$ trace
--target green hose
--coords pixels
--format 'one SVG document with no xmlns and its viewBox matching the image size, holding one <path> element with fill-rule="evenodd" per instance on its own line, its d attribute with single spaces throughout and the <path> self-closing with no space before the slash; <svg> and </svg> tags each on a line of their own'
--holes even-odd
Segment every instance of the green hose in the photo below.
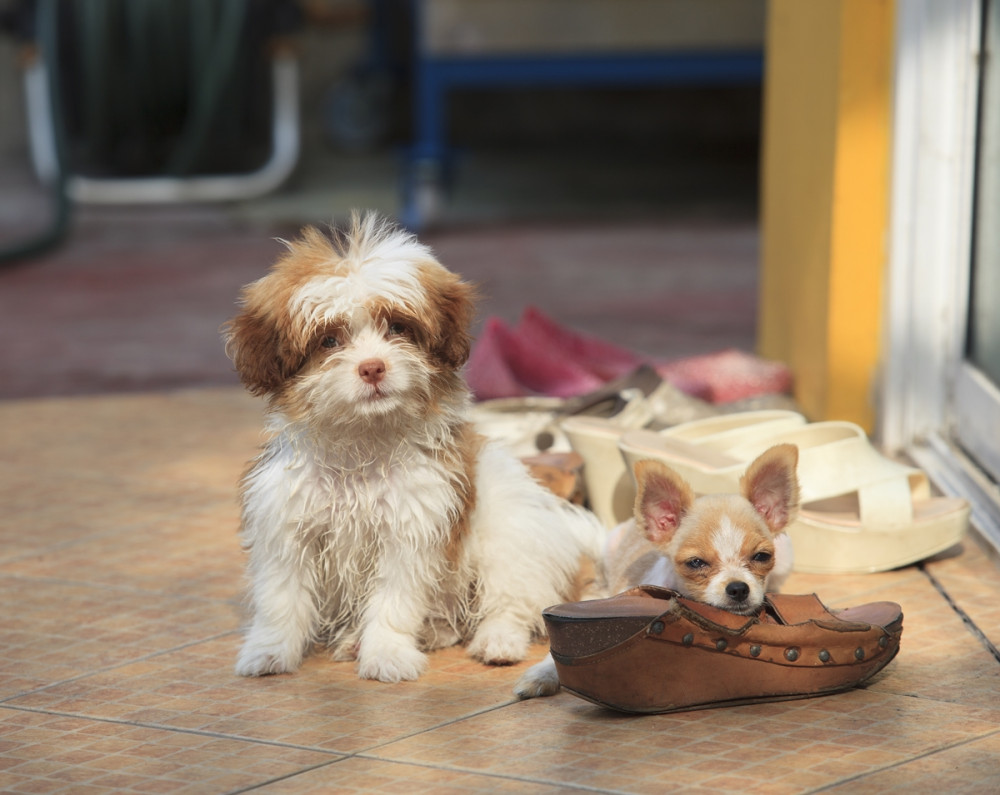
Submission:
<svg viewBox="0 0 1000 795">
<path fill-rule="evenodd" d="M 221 14 L 216 14 L 213 5 L 202 0 L 191 0 L 189 4 L 192 38 L 196 45 L 192 47 L 190 72 L 194 83 L 191 87 L 192 106 L 179 142 L 171 156 L 166 169 L 168 173 L 176 175 L 189 173 L 203 149 L 220 104 L 219 100 L 232 77 L 237 58 L 247 4 L 244 0 L 219 0 Z M 205 31 L 212 31 L 213 35 L 205 36 Z"/>
<path fill-rule="evenodd" d="M 0 252 L 0 264 L 41 254 L 64 240 L 70 224 L 71 204 L 67 196 L 68 147 L 66 118 L 62 106 L 61 67 L 76 71 L 79 77 L 79 134 L 74 137 L 75 157 L 91 163 L 119 154 L 123 139 L 137 150 L 136 158 L 148 160 L 151 152 L 139 149 L 154 141 L 152 154 L 165 176 L 184 176 L 193 173 L 208 150 L 215 125 L 227 121 L 225 96 L 238 76 L 242 42 L 251 0 L 75 0 L 36 0 L 36 37 L 41 59 L 46 66 L 57 174 L 50 187 L 54 212 L 48 228 L 37 237 Z M 60 13 L 68 9 L 75 24 L 78 62 L 61 64 L 59 43 Z M 165 132 L 177 135 L 164 157 L 155 150 L 155 140 Z"/>
<path fill-rule="evenodd" d="M 248 15 L 255 5 L 249 0 L 75 0 L 69 9 L 80 31 L 78 71 L 82 92 L 78 113 L 79 136 L 86 146 L 79 151 L 84 163 L 105 163 L 118 159 L 128 172 L 138 161 L 148 169 L 151 162 L 164 176 L 185 176 L 196 172 L 201 159 L 209 152 L 215 127 L 226 120 L 227 111 L 239 92 L 231 91 L 238 76 Z M 155 147 L 164 141 L 173 141 L 164 151 Z"/>
<path fill-rule="evenodd" d="M 7 264 L 37 256 L 53 248 L 64 240 L 70 225 L 71 208 L 66 191 L 64 127 L 58 95 L 59 65 L 56 33 L 57 29 L 56 6 L 60 0 L 39 0 L 37 7 L 37 43 L 41 56 L 48 67 L 53 140 L 56 153 L 56 170 L 50 189 L 53 210 L 49 226 L 36 237 L 0 251 L 0 264 Z"/>
</svg>

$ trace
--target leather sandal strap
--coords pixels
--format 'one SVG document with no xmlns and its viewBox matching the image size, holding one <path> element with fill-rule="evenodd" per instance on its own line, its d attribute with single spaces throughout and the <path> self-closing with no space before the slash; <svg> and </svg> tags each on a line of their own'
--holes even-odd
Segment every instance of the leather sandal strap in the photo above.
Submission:
<svg viewBox="0 0 1000 795">
<path fill-rule="evenodd" d="M 800 595 L 782 594 L 767 594 L 765 600 L 774 616 L 784 625 L 795 625 L 818 619 L 827 620 L 836 620 L 834 616 L 819 599 L 817 595 L 813 593 Z"/>
</svg>

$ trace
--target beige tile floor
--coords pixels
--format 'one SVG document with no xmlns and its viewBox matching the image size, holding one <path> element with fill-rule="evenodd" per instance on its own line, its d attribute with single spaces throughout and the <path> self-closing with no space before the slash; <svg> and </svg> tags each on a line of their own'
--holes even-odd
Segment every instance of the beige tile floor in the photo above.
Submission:
<svg viewBox="0 0 1000 795">
<path fill-rule="evenodd" d="M 305 792 L 842 792 L 1000 792 L 1000 664 L 993 644 L 1000 644 L 1000 569 L 975 542 L 926 565 L 878 575 L 829 577 L 793 575 L 788 591 L 815 592 L 834 607 L 887 598 L 903 604 L 905 629 L 900 656 L 869 687 L 823 698 L 662 716 L 632 717 L 601 710 L 570 695 L 519 703 L 510 691 L 523 666 L 489 669 L 466 659 L 458 647 L 433 654 L 429 672 L 417 683 L 390 685 L 356 680 L 351 667 L 313 655 L 295 675 L 246 680 L 231 671 L 239 641 L 242 556 L 236 537 L 235 482 L 260 439 L 260 405 L 233 388 L 164 394 L 0 402 L 0 752 L 0 792 Z"/>
</svg>

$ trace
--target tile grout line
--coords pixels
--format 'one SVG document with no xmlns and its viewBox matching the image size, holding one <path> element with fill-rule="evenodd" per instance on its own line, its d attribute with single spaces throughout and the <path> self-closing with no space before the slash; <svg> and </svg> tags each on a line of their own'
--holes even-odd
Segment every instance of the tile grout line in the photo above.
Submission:
<svg viewBox="0 0 1000 795">
<path fill-rule="evenodd" d="M 108 718 L 81 713 L 12 704 L 8 701 L 38 693 L 55 686 L 84 679 L 94 674 L 106 672 L 122 666 L 117 665 L 68 679 L 52 683 L 28 692 L 19 694 L 0 701 L 0 708 L 32 713 L 89 720 L 110 724 L 146 728 L 170 732 L 177 732 L 221 739 L 233 740 L 333 755 L 343 759 L 358 757 L 382 761 L 392 761 L 370 754 L 377 749 L 486 714 L 516 704 L 516 700 L 468 713 L 356 751 L 338 750 L 271 740 L 258 739 L 238 734 L 177 727 L 159 723 Z M 147 656 L 143 660 L 195 645 L 204 641 L 195 642 Z M 207 640 L 223 637 L 233 633 L 224 633 Z M 136 660 L 122 665 L 128 665 L 142 660 Z"/>
<path fill-rule="evenodd" d="M 355 759 L 388 764 L 418 767 L 426 769 L 465 773 L 489 778 L 558 787 L 567 785 L 545 779 L 506 775 L 457 766 L 427 764 L 405 760 L 396 760 L 374 755 L 374 750 L 429 732 L 514 705 L 518 700 L 512 700 L 501 704 L 466 714 L 355 752 L 347 752 L 248 737 L 241 735 L 230 734 L 172 726 L 150 722 L 122 720 L 62 711 L 19 706 L 0 702 L 0 708 L 59 717 L 67 717 L 114 725 L 125 726 L 261 745 L 330 755 L 329 760 L 305 767 L 288 774 L 232 791 L 227 795 L 239 795 L 322 768 Z M 625 795 L 618 791 L 573 784 L 572 789 L 604 795 Z"/>
<path fill-rule="evenodd" d="M 456 724 L 497 711 L 517 703 L 518 699 L 511 699 L 503 703 L 478 710 L 417 730 L 405 735 L 373 745 L 352 753 L 352 757 L 368 754 L 394 743 L 412 738 L 433 731 Z"/>
<path fill-rule="evenodd" d="M 923 562 L 918 565 L 932 585 L 939 593 L 950 607 L 960 618 L 969 630 L 990 653 L 999 664 L 1000 662 L 1000 650 L 978 626 L 968 614 L 957 603 L 946 590 L 943 585 L 926 567 Z"/>
<path fill-rule="evenodd" d="M 505 780 L 522 782 L 557 787 L 566 787 L 566 784 L 543 778 L 535 778 L 487 772 L 458 766 L 437 765 L 408 761 L 390 760 L 379 757 L 372 757 L 362 754 L 356 754 L 357 758 L 361 758 L 372 761 L 388 762 L 394 764 L 401 764 L 435 770 L 455 771 L 475 775 L 480 775 Z M 595 793 L 614 795 L 627 795 L 627 791 L 604 789 L 575 783 L 570 786 L 574 789 Z"/>
<path fill-rule="evenodd" d="M 395 760 L 372 756 L 361 752 L 319 764 L 292 773 L 230 792 L 226 795 L 235 795 L 256 790 L 278 782 L 291 780 L 299 775 L 346 762 L 352 759 L 359 759 L 393 765 L 399 765 L 439 771 L 456 772 L 488 778 L 563 788 L 570 787 L 571 789 L 603 795 L 627 795 L 624 791 L 597 788 L 575 783 L 570 785 L 541 778 L 508 775 L 456 766 L 436 765 L 405 760 Z"/>
<path fill-rule="evenodd" d="M 95 530 L 84 535 L 44 544 L 36 548 L 15 553 L 7 557 L 0 558 L 0 567 L 18 563 L 47 553 L 74 549 L 97 541 L 109 539 L 121 534 L 156 527 L 166 520 L 165 515 L 138 521 L 128 522 L 103 530 Z M 170 515 L 170 519 L 181 521 L 188 518 L 198 516 L 208 504 L 190 508 Z M 219 503 L 224 501 L 220 496 Z M 6 574 L 0 570 L 0 575 Z"/>
<path fill-rule="evenodd" d="M 110 672 L 125 667 L 196 646 L 200 644 L 217 640 L 237 634 L 240 630 L 230 630 L 208 636 L 182 644 L 101 668 L 97 668 L 80 674 L 43 685 L 27 691 L 0 698 L 0 707 L 7 707 L 24 711 L 41 712 L 49 712 L 46 710 L 39 710 L 11 704 L 8 702 L 21 698 L 44 692 L 52 688 L 86 679 L 93 676 Z M 54 712 L 50 714 L 64 714 L 71 715 L 71 713 L 62 713 Z M 108 720 L 106 719 L 94 718 L 98 720 Z M 74 717 L 88 717 L 74 715 Z"/>
<path fill-rule="evenodd" d="M 19 706 L 0 702 L 0 709 L 71 718 L 115 725 L 126 726 L 218 739 L 317 753 L 332 756 L 328 761 L 305 767 L 292 773 L 232 791 L 228 795 L 252 791 L 318 769 L 354 759 L 418 767 L 426 769 L 459 772 L 477 776 L 557 787 L 566 787 L 565 783 L 557 782 L 542 778 L 506 775 L 459 766 L 430 764 L 389 758 L 375 755 L 374 750 L 429 732 L 514 705 L 519 701 L 511 701 L 467 714 L 358 751 L 348 752 L 216 732 L 165 725 L 150 722 L 122 720 L 62 711 Z M 862 781 L 871 776 L 901 767 L 919 760 L 933 757 L 937 754 L 1000 735 L 1000 728 L 977 736 L 939 747 L 913 758 L 825 785 L 819 788 L 803 791 L 810 793 L 821 793 L 848 783 Z M 614 795 L 624 795 L 623 791 L 598 788 L 575 783 L 570 787 L 581 791 Z"/>
<path fill-rule="evenodd" d="M 91 670 L 72 677 L 62 679 L 22 692 L 0 698 L 0 709 L 4 708 L 33 713 L 77 718 L 121 725 L 130 725 L 167 731 L 175 731 L 227 739 L 233 739 L 310 751 L 335 754 L 344 758 L 349 758 L 369 754 L 385 746 L 474 718 L 520 703 L 520 699 L 509 699 L 501 703 L 461 715 L 356 751 L 340 751 L 250 738 L 239 735 L 180 728 L 162 724 L 104 718 L 85 714 L 17 705 L 10 702 L 49 690 L 56 687 L 84 680 L 90 677 L 153 659 L 202 644 L 243 633 L 241 629 L 232 629 L 112 665 Z M 115 590 L 133 590 L 125 587 L 114 586 L 99 586 Z M 55 578 L 55 582 L 64 582 Z M 371 759 L 380 759 L 373 755 Z"/>
<path fill-rule="evenodd" d="M 357 751 L 333 763 L 345 761 L 350 758 L 393 764 L 410 765 L 426 769 L 454 771 L 500 779 L 550 786 L 565 786 L 562 784 L 543 779 L 497 774 L 459 766 L 443 765 L 435 765 L 417 762 L 391 759 L 377 755 L 376 751 L 399 742 L 492 713 L 521 703 L 521 699 L 510 699 L 502 703 L 466 714 Z M 601 793 L 618 793 L 618 791 L 589 787 L 574 783 L 573 788 L 588 792 Z"/>
<path fill-rule="evenodd" d="M 337 759 L 333 759 L 310 766 L 305 767 L 290 773 L 251 785 L 227 792 L 226 795 L 240 795 L 240 793 L 252 792 L 261 788 L 266 787 L 284 781 L 290 780 L 302 775 L 343 762 L 352 757 L 342 757 Z"/>
<path fill-rule="evenodd" d="M 872 776 L 903 767 L 923 759 L 929 759 L 938 754 L 978 742 L 988 738 L 1000 735 L 1000 728 L 978 736 L 962 740 L 930 750 L 915 757 L 867 772 L 826 784 L 820 787 L 808 791 L 809 795 L 824 792 L 852 783 L 860 782 Z"/>
<path fill-rule="evenodd" d="M 149 596 L 163 599 L 182 600 L 197 603 L 207 603 L 237 607 L 243 602 L 242 598 L 231 597 L 227 598 L 216 598 L 204 596 L 195 596 L 159 590 L 148 590 L 129 585 L 123 585 L 47 576 L 36 576 L 28 574 L 10 573 L 0 570 L 0 579 L 6 578 L 23 582 L 40 583 L 51 585 L 60 585 L 89 588 L 106 591 Z M 1 567 L 11 561 L 0 562 Z"/>
<path fill-rule="evenodd" d="M 353 755 L 325 749 L 275 741 L 259 739 L 232 734 L 227 734 L 196 729 L 172 726 L 150 722 L 125 720 L 97 716 L 64 711 L 21 706 L 4 703 L 0 703 L 0 710 L 5 709 L 57 717 L 70 718 L 107 724 L 140 728 L 205 737 L 214 739 L 246 742 L 251 744 L 325 754 L 343 759 Z M 339 761 L 338 758 L 330 761 Z"/>
<path fill-rule="evenodd" d="M 64 711 L 21 706 L 0 701 L 0 708 L 45 715 L 73 718 L 108 724 L 141 728 L 226 740 L 325 754 L 333 757 L 327 761 L 303 768 L 287 775 L 261 782 L 242 789 L 232 791 L 229 795 L 247 792 L 318 769 L 353 759 L 392 764 L 407 765 L 434 770 L 452 771 L 491 778 L 560 787 L 566 785 L 544 779 L 505 775 L 456 766 L 426 764 L 377 756 L 374 752 L 389 745 L 515 705 L 520 700 L 512 699 L 500 704 L 465 714 L 354 752 L 340 751 L 277 741 L 258 739 L 245 736 L 172 726 L 151 722 L 123 720 Z M 19 698 L 32 693 L 40 692 L 57 685 L 84 679 L 91 675 L 108 671 L 123 666 L 115 665 L 45 686 L 11 698 Z M 122 665 L 126 665 L 192 646 L 202 642 L 234 634 L 229 632 L 156 653 Z M 573 783 L 572 788 L 587 792 L 617 795 L 619 791 L 591 787 Z"/>
</svg>

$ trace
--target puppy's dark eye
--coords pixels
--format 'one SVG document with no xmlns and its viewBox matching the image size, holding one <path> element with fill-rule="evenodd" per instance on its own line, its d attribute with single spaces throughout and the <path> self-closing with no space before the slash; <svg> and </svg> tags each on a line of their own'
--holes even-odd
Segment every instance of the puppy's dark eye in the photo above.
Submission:
<svg viewBox="0 0 1000 795">
<path fill-rule="evenodd" d="M 770 561 L 773 557 L 771 553 L 764 551 L 756 553 L 751 560 L 758 563 L 766 563 Z"/>
<path fill-rule="evenodd" d="M 389 323 L 388 330 L 388 336 L 400 336 L 406 334 L 408 329 L 404 324 L 397 322 Z"/>
<path fill-rule="evenodd" d="M 340 346 L 340 340 L 335 336 L 329 335 L 322 338 L 321 345 L 325 348 L 335 348 Z"/>
<path fill-rule="evenodd" d="M 686 561 L 685 564 L 688 568 L 695 570 L 703 568 L 708 565 L 705 561 L 699 558 L 693 558 Z"/>
</svg>

